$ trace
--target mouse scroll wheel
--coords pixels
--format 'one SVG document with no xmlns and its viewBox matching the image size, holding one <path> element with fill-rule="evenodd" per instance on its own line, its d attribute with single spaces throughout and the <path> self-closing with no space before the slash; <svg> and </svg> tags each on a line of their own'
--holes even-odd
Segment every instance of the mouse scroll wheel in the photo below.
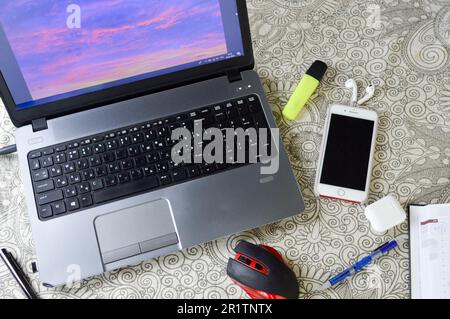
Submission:
<svg viewBox="0 0 450 319">
<path fill-rule="evenodd" d="M 241 262 L 242 262 L 247 265 L 250 265 L 252 261 L 244 256 L 240 255 L 242 256 L 239 256 L 238 260 Z"/>
<path fill-rule="evenodd" d="M 260 264 L 256 263 L 255 265 L 255 269 L 259 271 L 261 271 L 265 268 Z"/>
</svg>

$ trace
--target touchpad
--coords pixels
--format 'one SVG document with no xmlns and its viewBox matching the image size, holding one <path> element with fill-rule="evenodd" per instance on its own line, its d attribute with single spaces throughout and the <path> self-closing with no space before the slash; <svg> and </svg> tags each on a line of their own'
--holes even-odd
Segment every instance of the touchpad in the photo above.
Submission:
<svg viewBox="0 0 450 319">
<path fill-rule="evenodd" d="M 94 223 L 104 265 L 106 264 L 165 247 L 177 244 L 178 240 L 169 203 L 162 199 L 98 217 Z"/>
</svg>

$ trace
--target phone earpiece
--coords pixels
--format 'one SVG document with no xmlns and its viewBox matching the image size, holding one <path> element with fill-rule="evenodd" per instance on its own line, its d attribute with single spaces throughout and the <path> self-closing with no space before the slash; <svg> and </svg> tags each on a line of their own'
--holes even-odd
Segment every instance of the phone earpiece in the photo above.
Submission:
<svg viewBox="0 0 450 319">
<path fill-rule="evenodd" d="M 358 105 L 361 105 L 367 102 L 371 99 L 372 99 L 375 93 L 375 86 L 371 85 L 369 85 L 366 89 L 366 94 L 363 98 L 358 101 Z"/>
<path fill-rule="evenodd" d="M 357 84 L 355 80 L 354 79 L 350 79 L 346 81 L 345 86 L 346 88 L 351 89 L 352 89 L 352 98 L 351 103 L 354 104 L 357 102 L 358 90 Z"/>
</svg>

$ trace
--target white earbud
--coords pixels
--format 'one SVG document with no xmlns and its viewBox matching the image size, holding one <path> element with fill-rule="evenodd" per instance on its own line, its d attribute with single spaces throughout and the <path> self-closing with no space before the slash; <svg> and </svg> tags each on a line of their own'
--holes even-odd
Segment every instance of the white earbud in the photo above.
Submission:
<svg viewBox="0 0 450 319">
<path fill-rule="evenodd" d="M 358 105 L 361 105 L 369 101 L 374 96 L 375 92 L 375 87 L 373 85 L 369 85 L 366 89 L 366 94 L 363 98 L 358 101 Z"/>
<path fill-rule="evenodd" d="M 346 81 L 345 86 L 346 88 L 351 89 L 352 89 L 352 99 L 351 101 L 352 105 L 356 103 L 357 102 L 358 90 L 357 84 L 355 80 L 351 79 L 350 79 Z"/>
</svg>

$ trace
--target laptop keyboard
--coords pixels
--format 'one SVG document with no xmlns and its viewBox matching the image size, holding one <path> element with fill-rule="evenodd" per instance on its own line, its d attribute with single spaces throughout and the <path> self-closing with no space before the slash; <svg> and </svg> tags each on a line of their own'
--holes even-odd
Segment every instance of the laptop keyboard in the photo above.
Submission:
<svg viewBox="0 0 450 319">
<path fill-rule="evenodd" d="M 94 207 L 109 202 L 143 193 L 156 190 L 239 167 L 249 163 L 220 163 L 206 164 L 184 163 L 176 164 L 171 159 L 171 149 L 179 141 L 171 141 L 171 131 L 182 126 L 193 132 L 196 121 L 202 120 L 203 130 L 214 127 L 224 130 L 228 128 L 267 128 L 268 125 L 259 100 L 257 96 L 253 95 L 232 100 L 180 114 L 76 140 L 66 143 L 30 152 L 28 158 L 38 215 L 41 220 L 48 220 Z"/>
</svg>

